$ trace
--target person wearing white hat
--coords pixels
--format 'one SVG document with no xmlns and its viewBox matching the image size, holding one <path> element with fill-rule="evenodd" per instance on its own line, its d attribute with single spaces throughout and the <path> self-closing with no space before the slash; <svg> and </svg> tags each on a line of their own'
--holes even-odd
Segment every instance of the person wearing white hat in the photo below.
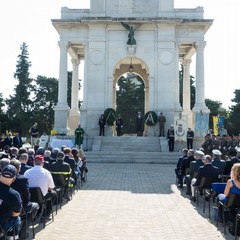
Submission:
<svg viewBox="0 0 240 240">
<path fill-rule="evenodd" d="M 204 152 L 200 150 L 196 150 L 195 153 L 195 161 L 190 162 L 190 171 L 189 169 L 190 174 L 185 177 L 186 181 L 187 188 L 186 193 L 187 194 L 191 195 L 191 181 L 196 175 L 199 167 L 203 166 L 204 165 L 202 160 L 204 155 Z"/>
<path fill-rule="evenodd" d="M 212 165 L 218 167 L 219 169 L 219 173 L 222 174 L 224 173 L 226 162 L 223 160 L 221 158 L 222 152 L 217 149 L 213 149 L 212 152 L 213 162 L 212 160 Z"/>
<path fill-rule="evenodd" d="M 167 135 L 168 142 L 169 148 L 170 153 L 171 152 L 174 151 L 174 142 L 175 138 L 174 127 L 172 123 L 169 130 L 168 128 Z"/>
</svg>

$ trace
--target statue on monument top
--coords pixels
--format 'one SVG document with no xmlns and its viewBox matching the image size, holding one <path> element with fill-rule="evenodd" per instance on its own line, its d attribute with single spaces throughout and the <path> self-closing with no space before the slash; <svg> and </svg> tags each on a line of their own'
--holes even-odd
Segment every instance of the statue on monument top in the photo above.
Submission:
<svg viewBox="0 0 240 240">
<path fill-rule="evenodd" d="M 136 45 L 136 41 L 134 37 L 134 34 L 135 30 L 141 25 L 139 25 L 136 27 L 135 28 L 126 23 L 122 22 L 121 23 L 124 27 L 125 29 L 129 31 L 127 45 Z"/>
</svg>

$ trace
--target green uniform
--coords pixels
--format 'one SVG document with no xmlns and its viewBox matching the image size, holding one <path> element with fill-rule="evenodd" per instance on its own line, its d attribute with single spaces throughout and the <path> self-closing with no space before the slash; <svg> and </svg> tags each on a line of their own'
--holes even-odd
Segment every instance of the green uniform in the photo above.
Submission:
<svg viewBox="0 0 240 240">
<path fill-rule="evenodd" d="M 74 135 L 75 133 L 75 145 L 79 145 L 79 146 L 83 143 L 84 137 L 84 132 L 83 128 L 79 127 L 75 130 Z"/>
</svg>

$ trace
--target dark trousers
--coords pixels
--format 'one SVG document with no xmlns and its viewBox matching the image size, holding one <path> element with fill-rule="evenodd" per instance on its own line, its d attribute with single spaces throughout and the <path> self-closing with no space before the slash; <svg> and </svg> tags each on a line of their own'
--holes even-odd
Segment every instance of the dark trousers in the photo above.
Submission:
<svg viewBox="0 0 240 240">
<path fill-rule="evenodd" d="M 162 135 L 164 138 L 164 126 L 159 126 L 159 134 L 160 138 Z"/>
<path fill-rule="evenodd" d="M 100 129 L 99 136 L 104 136 L 104 126 L 100 126 Z"/>
<path fill-rule="evenodd" d="M 187 139 L 187 147 L 188 151 L 189 149 L 193 149 L 193 139 Z"/>
<path fill-rule="evenodd" d="M 174 139 L 173 138 L 169 138 L 169 144 L 168 142 L 169 146 L 169 151 L 174 151 Z"/>
<path fill-rule="evenodd" d="M 51 191 L 47 193 L 44 197 L 46 199 L 48 199 L 50 196 L 52 199 L 52 203 L 54 204 L 57 198 L 57 194 L 56 191 L 52 190 Z M 52 206 L 51 201 L 47 201 L 46 211 L 46 215 L 49 216 L 51 214 L 52 210 Z"/>
</svg>

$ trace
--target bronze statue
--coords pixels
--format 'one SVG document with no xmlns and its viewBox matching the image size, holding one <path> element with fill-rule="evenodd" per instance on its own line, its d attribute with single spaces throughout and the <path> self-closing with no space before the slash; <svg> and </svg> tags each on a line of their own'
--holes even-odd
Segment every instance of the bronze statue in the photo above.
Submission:
<svg viewBox="0 0 240 240">
<path fill-rule="evenodd" d="M 129 31 L 127 45 L 136 45 L 136 41 L 134 37 L 134 31 L 141 25 L 139 25 L 136 27 L 135 28 L 127 24 L 128 23 L 121 22 L 121 23 L 124 27 L 125 29 Z"/>
</svg>

